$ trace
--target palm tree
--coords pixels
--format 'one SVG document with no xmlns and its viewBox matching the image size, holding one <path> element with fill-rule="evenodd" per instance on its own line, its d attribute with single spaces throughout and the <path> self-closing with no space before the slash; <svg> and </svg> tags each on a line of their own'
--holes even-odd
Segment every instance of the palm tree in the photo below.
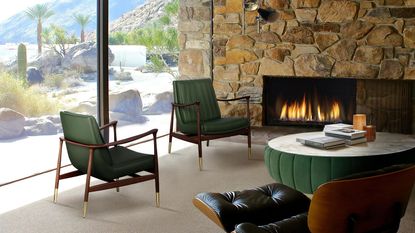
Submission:
<svg viewBox="0 0 415 233">
<path fill-rule="evenodd" d="M 80 35 L 81 43 L 85 41 L 85 35 L 84 31 L 85 27 L 90 21 L 90 15 L 76 14 L 74 14 L 73 17 L 76 22 L 81 26 L 81 33 Z"/>
<path fill-rule="evenodd" d="M 52 10 L 49 9 L 49 5 L 47 4 L 38 4 L 31 7 L 30 7 L 25 11 L 27 16 L 31 19 L 37 21 L 37 38 L 38 50 L 38 54 L 42 54 L 42 21 L 48 18 L 54 14 Z"/>
</svg>

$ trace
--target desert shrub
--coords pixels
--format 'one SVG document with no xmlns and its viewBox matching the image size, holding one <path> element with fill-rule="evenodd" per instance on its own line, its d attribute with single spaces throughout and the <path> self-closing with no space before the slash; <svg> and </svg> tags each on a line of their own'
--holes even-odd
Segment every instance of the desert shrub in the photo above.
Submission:
<svg viewBox="0 0 415 233">
<path fill-rule="evenodd" d="M 65 88 L 66 86 L 64 80 L 65 78 L 63 74 L 47 74 L 49 75 L 45 75 L 45 78 L 43 84 L 48 87 L 53 88 L 59 88 L 57 89 Z"/>
<path fill-rule="evenodd" d="M 28 117 L 42 116 L 48 114 L 55 114 L 58 110 L 58 106 L 55 102 L 48 99 L 47 95 L 43 93 L 39 86 L 35 86 L 27 87 L 23 81 L 7 73 L 3 72 L 0 75 L 0 107 L 4 107 L 12 109 L 19 112 Z"/>
</svg>

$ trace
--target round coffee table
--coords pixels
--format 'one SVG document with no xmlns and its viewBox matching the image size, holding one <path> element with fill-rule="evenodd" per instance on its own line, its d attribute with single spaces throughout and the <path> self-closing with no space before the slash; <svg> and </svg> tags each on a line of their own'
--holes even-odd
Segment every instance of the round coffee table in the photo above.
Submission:
<svg viewBox="0 0 415 233">
<path fill-rule="evenodd" d="M 327 150 L 315 148 L 303 145 L 295 140 L 299 137 L 308 137 L 313 135 L 322 136 L 325 134 L 321 132 L 313 132 L 287 135 L 273 139 L 269 142 L 265 150 L 265 163 L 271 177 L 277 181 L 305 193 L 312 193 L 322 184 L 334 179 L 360 172 L 377 169 L 394 164 L 405 163 L 415 163 L 415 139 L 413 135 L 409 135 L 377 132 L 375 142 L 370 142 Z"/>
</svg>

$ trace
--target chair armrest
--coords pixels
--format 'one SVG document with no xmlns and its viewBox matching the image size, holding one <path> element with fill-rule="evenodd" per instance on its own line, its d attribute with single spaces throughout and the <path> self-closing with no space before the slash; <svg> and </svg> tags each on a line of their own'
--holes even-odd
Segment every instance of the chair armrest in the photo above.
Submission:
<svg viewBox="0 0 415 233">
<path fill-rule="evenodd" d="M 93 145 L 80 143 L 78 142 L 69 140 L 64 138 L 65 137 L 60 137 L 60 140 L 67 142 L 71 144 L 87 148 L 92 149 L 96 149 L 108 147 L 123 144 L 134 141 L 149 135 L 153 134 L 153 136 L 155 139 L 158 129 L 153 129 L 144 133 L 127 138 L 109 143 L 103 144 L 95 144 Z"/>
<path fill-rule="evenodd" d="M 270 232 L 266 231 L 263 229 L 254 224 L 250 223 L 240 223 L 242 224 L 238 224 L 235 229 L 232 233 L 268 233 Z"/>
<path fill-rule="evenodd" d="M 111 126 L 113 126 L 113 128 L 114 134 L 113 132 L 114 137 L 114 141 L 118 141 L 117 140 L 116 128 L 118 121 L 112 121 L 109 123 L 104 125 L 99 128 L 101 130 L 105 129 Z"/>
<path fill-rule="evenodd" d="M 177 108 L 176 107 L 182 108 L 183 107 L 188 107 L 200 105 L 200 101 L 199 103 L 198 101 L 193 103 L 187 104 L 183 104 L 171 103 L 173 107 Z"/>
<path fill-rule="evenodd" d="M 258 226 L 254 224 L 250 223 L 242 223 L 237 225 L 235 229 L 235 233 L 292 233 L 309 233 L 310 231 L 307 224 L 307 212 L 298 214 L 288 218 L 275 222 L 264 225 Z"/>
<path fill-rule="evenodd" d="M 112 126 L 116 127 L 116 126 L 118 122 L 119 121 L 111 121 L 111 122 L 100 127 L 98 128 L 101 130 L 109 127 Z"/>
<path fill-rule="evenodd" d="M 217 99 L 217 101 L 233 101 L 245 99 L 248 101 L 250 98 L 250 96 L 242 96 L 244 97 L 240 97 L 231 99 Z"/>
</svg>

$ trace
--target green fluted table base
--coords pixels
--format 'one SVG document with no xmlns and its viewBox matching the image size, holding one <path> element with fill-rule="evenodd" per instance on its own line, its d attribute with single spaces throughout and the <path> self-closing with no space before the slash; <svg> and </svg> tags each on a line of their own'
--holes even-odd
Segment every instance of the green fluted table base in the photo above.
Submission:
<svg viewBox="0 0 415 233">
<path fill-rule="evenodd" d="M 267 145 L 264 155 L 265 163 L 269 173 L 274 180 L 278 182 L 289 186 L 304 193 L 312 194 L 320 185 L 334 179 L 339 178 L 356 173 L 380 168 L 394 164 L 405 163 L 415 163 L 415 149 L 402 152 L 382 155 L 355 157 L 333 157 L 313 156 L 282 152 Z"/>
</svg>

